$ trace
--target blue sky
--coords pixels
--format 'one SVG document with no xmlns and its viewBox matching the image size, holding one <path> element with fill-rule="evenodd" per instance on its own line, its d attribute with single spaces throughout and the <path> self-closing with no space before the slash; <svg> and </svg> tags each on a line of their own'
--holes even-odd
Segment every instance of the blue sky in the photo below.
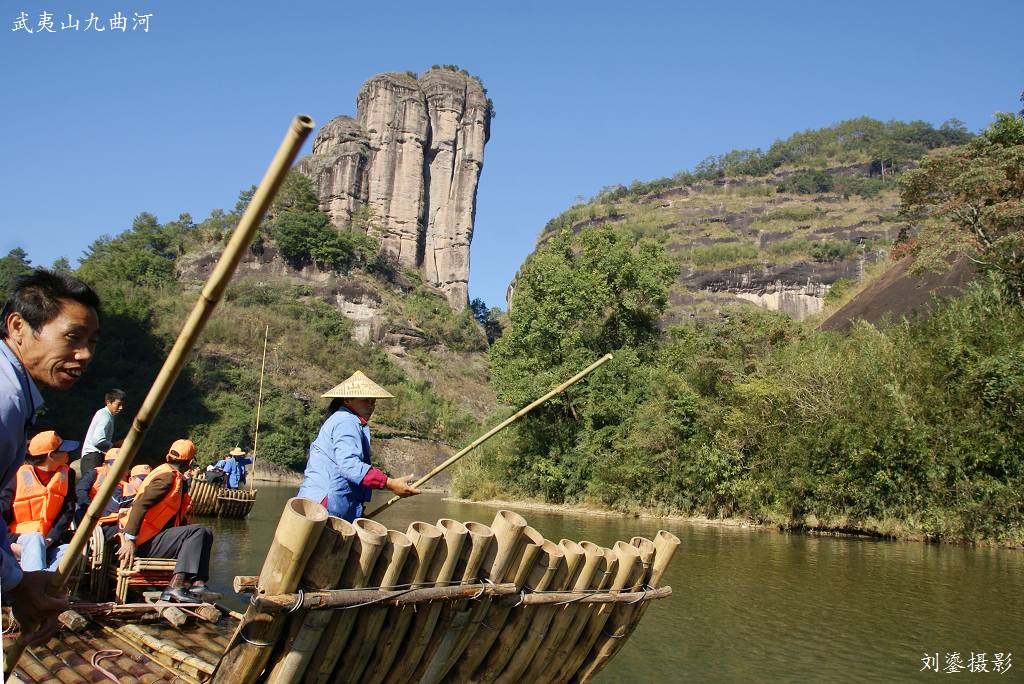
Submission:
<svg viewBox="0 0 1024 684">
<path fill-rule="evenodd" d="M 993 112 L 1019 109 L 1024 76 L 1020 45 L 1024 2 L 876 2 L 490 2 L 379 3 L 314 0 L 305 3 L 108 0 L 1 0 L 0 63 L 4 65 L 0 107 L 0 251 L 22 246 L 36 264 L 47 265 L 62 255 L 75 261 L 92 239 L 127 229 L 136 213 L 150 211 L 166 222 L 186 211 L 199 221 L 215 207 L 232 208 L 239 190 L 259 180 L 293 113 L 309 113 L 320 125 L 338 114 L 355 114 L 355 94 L 366 79 L 381 71 L 423 71 L 433 64 L 456 63 L 482 78 L 497 109 L 480 185 L 469 294 L 504 308 L 505 289 L 547 220 L 605 185 L 662 177 L 734 148 L 767 147 L 775 139 L 863 114 L 881 119 L 963 120 L 972 131 L 987 126 Z M 83 31 L 90 12 L 106 20 L 118 11 L 129 17 L 127 33 Z M 36 29 L 42 12 L 54 14 L 55 34 L 11 31 L 22 11 Z M 149 33 L 131 29 L 134 14 L 151 14 Z M 69 13 L 81 20 L 79 32 L 59 29 Z"/>
</svg>

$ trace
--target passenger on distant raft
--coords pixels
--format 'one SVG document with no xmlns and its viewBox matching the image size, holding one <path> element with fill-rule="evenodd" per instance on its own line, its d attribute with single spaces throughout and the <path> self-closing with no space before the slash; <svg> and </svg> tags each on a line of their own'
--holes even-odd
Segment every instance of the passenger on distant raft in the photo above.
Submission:
<svg viewBox="0 0 1024 684">
<path fill-rule="evenodd" d="M 321 396 L 331 399 L 324 421 L 315 440 L 311 445 L 303 482 L 298 492 L 299 497 L 321 503 L 331 515 L 352 521 L 363 515 L 365 503 L 371 500 L 372 489 L 388 489 L 400 497 L 416 495 L 420 491 L 410 485 L 411 475 L 394 479 L 370 464 L 370 433 L 367 423 L 373 413 L 377 398 L 394 398 L 391 394 L 375 383 L 360 371 L 356 371 L 352 376 Z"/>
<path fill-rule="evenodd" d="M 130 508 L 122 509 L 119 520 L 122 540 L 117 556 L 126 564 L 130 564 L 136 553 L 149 557 L 172 558 L 177 560 L 171 581 L 161 595 L 161 600 L 169 601 L 196 602 L 200 597 L 190 591 L 205 589 L 205 583 L 209 578 L 209 565 L 213 536 L 211 531 L 204 526 L 188 524 L 187 519 L 190 503 L 185 475 L 195 455 L 195 446 L 189 439 L 179 439 L 172 444 L 165 463 L 152 470 L 138 488 Z"/>
<path fill-rule="evenodd" d="M 222 467 L 226 477 L 226 487 L 229 489 L 237 489 L 246 483 L 246 466 L 251 464 L 252 460 L 247 457 L 247 452 L 236 446 L 229 454 L 229 458 L 224 461 L 217 463 L 224 463 Z"/>
<path fill-rule="evenodd" d="M 0 316 L 0 463 L 0 486 L 7 483 L 21 466 L 25 456 L 29 429 L 34 423 L 36 410 L 44 404 L 37 385 L 56 390 L 69 390 L 88 369 L 99 337 L 99 298 L 89 286 L 69 275 L 38 269 L 16 279 Z M 51 573 L 40 571 L 23 572 L 7 544 L 0 544 L 0 590 L 4 604 L 11 606 L 29 645 L 42 642 L 58 627 L 57 615 L 68 608 L 67 596 L 55 597 L 46 592 Z"/>
</svg>

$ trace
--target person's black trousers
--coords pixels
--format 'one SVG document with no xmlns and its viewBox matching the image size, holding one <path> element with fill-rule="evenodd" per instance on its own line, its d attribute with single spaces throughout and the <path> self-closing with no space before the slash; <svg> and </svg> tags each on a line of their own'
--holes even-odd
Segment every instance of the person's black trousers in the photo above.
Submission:
<svg viewBox="0 0 1024 684">
<path fill-rule="evenodd" d="M 176 559 L 175 573 L 185 573 L 190 580 L 200 580 L 206 582 L 209 578 L 209 565 L 213 536 L 212 532 L 206 527 L 194 524 L 165 529 L 136 548 L 136 556 Z"/>
<path fill-rule="evenodd" d="M 91 471 L 96 469 L 103 459 L 103 455 L 98 452 L 88 452 L 81 455 L 81 478 L 83 478 Z"/>
</svg>

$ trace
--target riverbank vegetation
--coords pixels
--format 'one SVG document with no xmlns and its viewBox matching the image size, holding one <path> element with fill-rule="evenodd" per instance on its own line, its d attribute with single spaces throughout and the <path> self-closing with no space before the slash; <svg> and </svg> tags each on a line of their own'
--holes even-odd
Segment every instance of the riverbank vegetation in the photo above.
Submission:
<svg viewBox="0 0 1024 684">
<path fill-rule="evenodd" d="M 878 326 L 859 322 L 848 335 L 826 332 L 753 308 L 735 308 L 723 316 L 660 330 L 657 325 L 675 272 L 652 243 L 609 225 L 561 232 L 545 241 L 520 270 L 507 330 L 491 349 L 493 380 L 501 401 L 519 407 L 609 351 L 615 359 L 580 385 L 551 401 L 459 470 L 454 489 L 459 496 L 483 498 L 518 496 L 558 503 L 596 504 L 617 510 L 750 518 L 758 522 L 908 537 L 1021 545 L 1024 541 L 1024 323 L 1017 275 L 1024 264 L 1019 242 L 1024 228 L 1023 119 L 1005 114 L 984 135 L 955 150 L 927 157 L 901 183 L 902 210 L 909 220 L 928 222 L 918 241 L 903 248 L 933 267 L 952 255 L 965 254 L 980 262 L 983 274 L 957 299 L 934 303 L 930 316 Z"/>
</svg>

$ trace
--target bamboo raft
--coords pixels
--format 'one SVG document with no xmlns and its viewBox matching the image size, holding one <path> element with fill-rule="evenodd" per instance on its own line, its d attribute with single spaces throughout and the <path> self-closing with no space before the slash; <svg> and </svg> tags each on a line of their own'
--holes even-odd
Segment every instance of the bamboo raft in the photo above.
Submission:
<svg viewBox="0 0 1024 684">
<path fill-rule="evenodd" d="M 212 484 L 200 475 L 193 479 L 188 489 L 192 504 L 191 513 L 197 516 L 210 517 L 243 518 L 249 514 L 255 502 L 258 490 L 240 489 L 229 489 L 225 487 Z"/>
<path fill-rule="evenodd" d="M 404 533 L 365 518 L 351 523 L 329 516 L 318 504 L 294 497 L 286 505 L 260 575 L 235 577 L 235 590 L 254 596 L 244 615 L 229 613 L 212 622 L 178 620 L 175 625 L 111 615 L 92 615 L 87 628 L 76 632 L 64 628 L 44 646 L 29 649 L 16 670 L 16 682 L 89 682 L 106 680 L 93 663 L 107 651 L 119 652 L 98 663 L 120 682 L 155 682 L 169 680 L 168 674 L 190 683 L 305 682 L 309 683 L 492 682 L 588 682 L 621 650 L 652 601 L 671 595 L 671 588 L 658 586 L 680 540 L 664 530 L 650 540 L 639 536 L 606 548 L 587 541 L 548 541 L 515 512 L 499 511 L 490 526 L 443 519 L 434 524 L 414 521 Z"/>
</svg>

